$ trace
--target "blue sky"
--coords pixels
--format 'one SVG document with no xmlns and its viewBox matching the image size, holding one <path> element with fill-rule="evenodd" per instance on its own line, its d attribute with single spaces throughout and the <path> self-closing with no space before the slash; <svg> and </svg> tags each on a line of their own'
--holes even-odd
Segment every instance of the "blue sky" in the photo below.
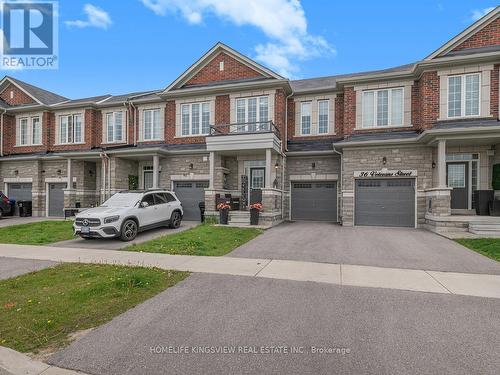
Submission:
<svg viewBox="0 0 500 375">
<path fill-rule="evenodd" d="M 305 78 L 384 68 L 416 61 L 423 58 L 469 25 L 487 9 L 496 5 L 494 1 L 436 1 L 430 0 L 410 1 L 351 1 L 307 0 L 299 2 L 295 0 L 92 0 L 60 0 L 59 5 L 59 70 L 18 70 L 1 72 L 72 98 L 110 93 L 114 94 L 161 88 L 165 87 L 219 40 L 278 72 L 294 78 Z"/>
</svg>

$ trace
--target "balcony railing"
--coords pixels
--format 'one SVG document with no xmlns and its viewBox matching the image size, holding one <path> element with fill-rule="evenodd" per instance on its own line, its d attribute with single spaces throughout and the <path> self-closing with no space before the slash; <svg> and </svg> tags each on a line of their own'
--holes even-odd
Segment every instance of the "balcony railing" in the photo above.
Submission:
<svg viewBox="0 0 500 375">
<path fill-rule="evenodd" d="M 213 136 L 221 135 L 244 134 L 271 133 L 274 133 L 280 140 L 280 134 L 279 130 L 276 126 L 272 121 L 266 121 L 262 122 L 238 123 L 232 124 L 216 125 L 210 126 L 210 135 Z"/>
</svg>

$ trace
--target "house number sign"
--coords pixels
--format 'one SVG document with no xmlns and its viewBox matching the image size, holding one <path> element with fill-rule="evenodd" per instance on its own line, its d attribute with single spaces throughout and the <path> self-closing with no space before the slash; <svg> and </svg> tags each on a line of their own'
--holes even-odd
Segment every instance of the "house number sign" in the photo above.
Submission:
<svg viewBox="0 0 500 375">
<path fill-rule="evenodd" d="M 354 177 L 367 178 L 374 178 L 407 177 L 417 177 L 417 170 L 392 170 L 382 169 L 382 170 L 354 171 Z"/>
</svg>

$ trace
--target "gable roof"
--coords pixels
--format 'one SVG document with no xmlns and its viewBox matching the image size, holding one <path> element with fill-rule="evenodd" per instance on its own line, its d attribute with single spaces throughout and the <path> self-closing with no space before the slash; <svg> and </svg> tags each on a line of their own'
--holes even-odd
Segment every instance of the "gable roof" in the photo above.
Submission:
<svg viewBox="0 0 500 375">
<path fill-rule="evenodd" d="M 226 45 L 220 42 L 219 42 L 214 46 L 193 64 L 164 90 L 163 93 L 167 93 L 167 92 L 182 88 L 185 83 L 203 68 L 218 55 L 223 52 L 227 54 L 239 62 L 249 67 L 259 73 L 265 78 L 283 80 L 285 78 L 267 68 Z"/>
<path fill-rule="evenodd" d="M 446 54 L 451 51 L 460 44 L 474 34 L 480 30 L 485 27 L 494 20 L 500 16 L 500 6 L 497 7 L 475 22 L 467 28 L 451 39 L 428 56 L 423 60 L 431 60 L 441 55 Z"/>
<path fill-rule="evenodd" d="M 36 86 L 32 85 L 20 80 L 14 78 L 10 76 L 5 76 L 0 82 L 0 87 L 4 86 L 5 84 L 10 82 L 36 101 L 39 104 L 46 105 L 50 105 L 69 100 L 67 98 Z"/>
</svg>

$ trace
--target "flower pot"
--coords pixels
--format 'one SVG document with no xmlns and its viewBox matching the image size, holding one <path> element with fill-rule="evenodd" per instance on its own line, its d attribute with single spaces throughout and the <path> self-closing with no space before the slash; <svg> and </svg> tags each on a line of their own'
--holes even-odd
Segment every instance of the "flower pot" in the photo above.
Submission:
<svg viewBox="0 0 500 375">
<path fill-rule="evenodd" d="M 219 210 L 220 220 L 220 224 L 228 225 L 228 220 L 229 210 L 227 209 L 221 209 Z"/>
<path fill-rule="evenodd" d="M 258 225 L 259 221 L 259 217 L 260 211 L 257 209 L 250 209 L 250 224 L 253 225 Z"/>
</svg>

